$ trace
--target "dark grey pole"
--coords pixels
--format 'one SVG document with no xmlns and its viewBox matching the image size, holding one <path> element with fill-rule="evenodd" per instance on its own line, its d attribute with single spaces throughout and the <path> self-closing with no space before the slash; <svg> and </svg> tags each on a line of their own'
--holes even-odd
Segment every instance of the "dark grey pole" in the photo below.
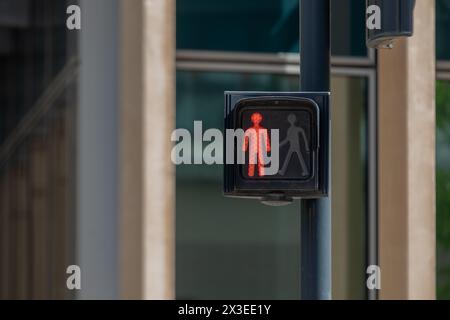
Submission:
<svg viewBox="0 0 450 320">
<path fill-rule="evenodd" d="M 329 197 L 321 199 L 302 200 L 301 207 L 301 298 L 309 300 L 324 300 L 331 299 L 331 167 L 330 165 Z M 300 54 L 301 58 L 300 85 L 301 91 L 330 91 L 330 0 L 300 0 Z M 330 148 L 321 151 L 330 153 Z"/>
</svg>

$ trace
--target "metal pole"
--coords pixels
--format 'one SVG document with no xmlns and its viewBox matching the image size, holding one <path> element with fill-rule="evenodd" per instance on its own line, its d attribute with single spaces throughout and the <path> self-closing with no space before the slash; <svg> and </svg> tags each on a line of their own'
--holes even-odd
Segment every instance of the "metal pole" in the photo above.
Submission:
<svg viewBox="0 0 450 320">
<path fill-rule="evenodd" d="M 329 197 L 321 199 L 302 200 L 301 209 L 301 298 L 309 300 L 324 300 L 331 299 L 331 179 L 329 179 Z M 300 0 L 300 52 L 301 60 L 300 83 L 301 91 L 330 91 L 330 0 Z M 329 162 L 329 173 L 331 178 L 331 167 Z M 330 153 L 330 149 L 321 152 Z"/>
</svg>

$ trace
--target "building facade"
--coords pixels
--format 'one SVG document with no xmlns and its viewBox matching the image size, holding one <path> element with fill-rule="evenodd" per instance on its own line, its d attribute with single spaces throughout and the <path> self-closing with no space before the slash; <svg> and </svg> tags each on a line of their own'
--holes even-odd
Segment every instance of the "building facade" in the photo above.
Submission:
<svg viewBox="0 0 450 320">
<path fill-rule="evenodd" d="M 222 194 L 222 166 L 194 165 L 174 166 L 170 160 L 172 129 L 185 128 L 192 132 L 194 121 L 202 121 L 204 130 L 223 127 L 223 94 L 224 90 L 297 91 L 299 87 L 299 0 L 210 1 L 206 0 L 93 0 L 79 1 L 39 0 L 0 1 L 1 134 L 0 139 L 1 229 L 0 298 L 94 298 L 263 299 L 299 299 L 300 203 L 275 209 L 249 200 L 225 199 Z M 365 2 L 360 0 L 332 0 L 332 241 L 333 299 L 367 299 L 366 268 L 375 261 L 381 266 L 381 299 L 450 298 L 449 258 L 450 112 L 450 47 L 445 35 L 450 28 L 450 0 L 417 0 L 414 37 L 397 43 L 394 49 L 377 51 L 365 47 Z M 80 265 L 83 289 L 73 291 L 66 289 L 66 267 Z M 81 6 L 82 30 L 67 30 L 67 7 L 73 4 Z"/>
</svg>

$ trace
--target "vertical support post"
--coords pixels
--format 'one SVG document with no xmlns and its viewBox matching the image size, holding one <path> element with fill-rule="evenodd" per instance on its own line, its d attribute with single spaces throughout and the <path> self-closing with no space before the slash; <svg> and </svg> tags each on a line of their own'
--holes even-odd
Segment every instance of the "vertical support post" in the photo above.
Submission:
<svg viewBox="0 0 450 320">
<path fill-rule="evenodd" d="M 331 299 L 331 186 L 329 182 L 329 197 L 321 199 L 302 200 L 301 209 L 301 298 L 309 300 L 324 300 Z M 301 58 L 300 85 L 302 91 L 330 91 L 330 0 L 301 0 L 300 5 L 300 54 Z M 329 145 L 327 149 L 320 151 L 330 153 Z M 331 176 L 331 167 L 329 162 L 329 172 Z"/>
<path fill-rule="evenodd" d="M 416 1 L 414 16 L 414 37 L 397 41 L 393 50 L 380 50 L 378 57 L 379 141 L 379 217 L 381 285 L 380 298 L 384 300 L 388 299 L 436 299 L 436 244 L 435 133 L 436 128 L 435 99 L 435 84 L 436 80 L 435 67 L 435 0 Z"/>
<path fill-rule="evenodd" d="M 175 169 L 170 159 L 171 146 L 168 142 L 175 125 L 175 0 L 120 0 L 121 34 L 120 119 L 121 134 L 120 141 L 120 177 L 121 185 L 119 190 L 120 251 L 120 298 L 129 299 L 175 299 Z"/>
<path fill-rule="evenodd" d="M 80 2 L 83 9 L 83 28 L 80 34 L 80 54 L 81 64 L 79 80 L 79 107 L 77 111 L 77 161 L 77 205 L 77 245 L 77 263 L 82 270 L 81 287 L 77 299 L 118 299 L 118 292 L 117 242 L 118 236 L 117 212 L 118 158 L 118 134 L 119 130 L 117 114 L 118 110 L 117 81 L 119 74 L 117 53 L 119 46 L 117 39 L 119 15 L 118 8 L 118 0 L 113 0 L 107 2 L 100 0 L 84 0 Z"/>
</svg>

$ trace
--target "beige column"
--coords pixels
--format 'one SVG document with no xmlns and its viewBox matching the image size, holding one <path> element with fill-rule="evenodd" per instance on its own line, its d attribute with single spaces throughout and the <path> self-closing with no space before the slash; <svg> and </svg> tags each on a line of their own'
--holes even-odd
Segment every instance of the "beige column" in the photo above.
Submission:
<svg viewBox="0 0 450 320">
<path fill-rule="evenodd" d="M 435 293 L 435 0 L 417 0 L 415 14 L 414 37 L 397 42 L 393 50 L 379 50 L 379 187 L 381 294 L 381 299 L 435 299 Z"/>
<path fill-rule="evenodd" d="M 174 298 L 174 248 L 175 228 L 174 224 L 175 194 L 174 189 L 175 171 L 170 159 L 171 144 L 170 135 L 174 128 L 175 110 L 175 0 L 121 0 L 121 77 L 120 86 L 121 94 L 120 117 L 120 235 L 120 290 L 122 298 L 165 299 Z"/>
</svg>

